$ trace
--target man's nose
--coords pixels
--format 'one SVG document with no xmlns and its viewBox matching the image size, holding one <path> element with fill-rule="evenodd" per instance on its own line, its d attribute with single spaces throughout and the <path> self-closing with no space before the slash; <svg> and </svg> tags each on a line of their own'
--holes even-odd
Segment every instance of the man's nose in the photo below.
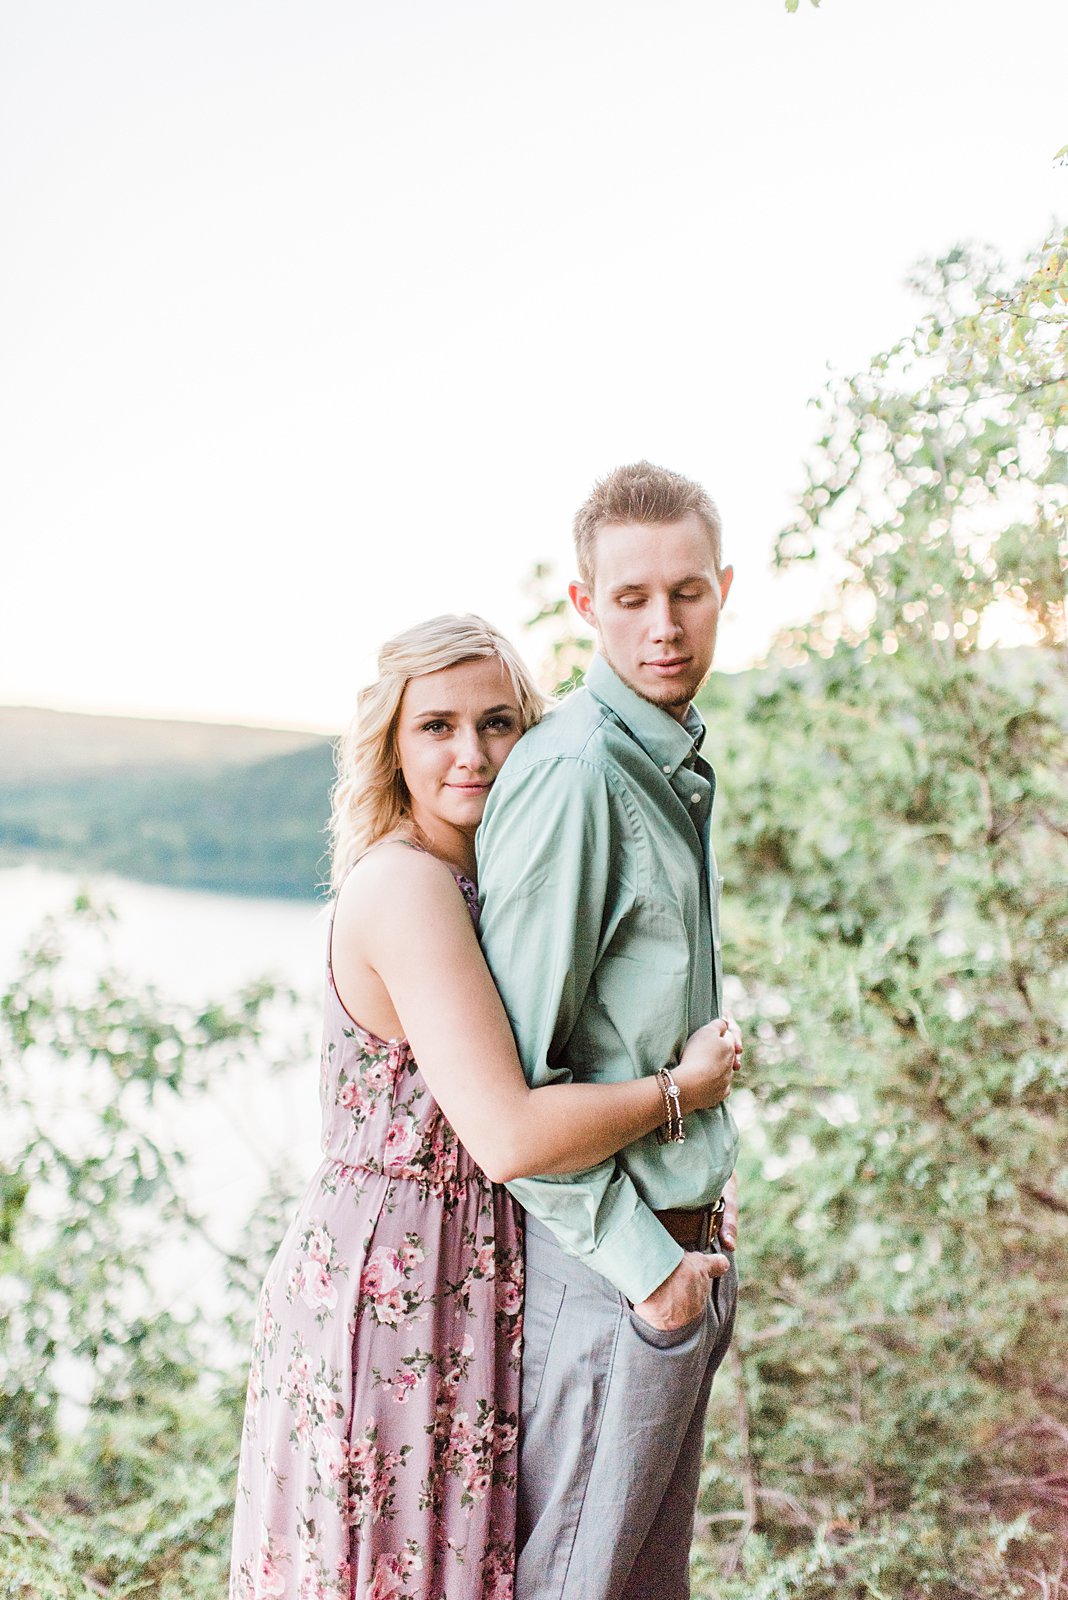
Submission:
<svg viewBox="0 0 1068 1600">
<path fill-rule="evenodd" d="M 650 615 L 650 635 L 654 641 L 676 639 L 682 630 L 669 597 L 665 597 L 652 601 Z"/>
</svg>

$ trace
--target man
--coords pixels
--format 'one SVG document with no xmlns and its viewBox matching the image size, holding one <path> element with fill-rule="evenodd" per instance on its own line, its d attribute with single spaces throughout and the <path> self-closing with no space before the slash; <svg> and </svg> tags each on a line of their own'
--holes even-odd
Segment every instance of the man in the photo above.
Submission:
<svg viewBox="0 0 1068 1600">
<path fill-rule="evenodd" d="M 719 513 L 699 485 L 645 462 L 618 470 L 598 484 L 574 521 L 579 577 L 570 598 L 600 642 L 584 686 L 520 741 L 495 783 L 478 837 L 483 947 L 508 1011 L 529 1081 L 617 1080 L 671 1065 L 689 1033 L 721 1014 L 719 877 L 708 832 L 716 777 L 698 752 L 705 731 L 691 701 L 711 668 L 719 616 L 733 573 L 721 563 Z M 684 1144 L 648 1136 L 597 1168 L 572 1176 L 519 1181 L 510 1186 L 527 1211 L 527 1261 L 517 1600 L 685 1600 L 708 1390 L 731 1337 L 736 1290 L 732 1251 L 736 1212 L 731 1191 L 726 1216 L 716 1206 L 733 1172 L 737 1137 L 726 1103 L 686 1119 Z"/>
</svg>

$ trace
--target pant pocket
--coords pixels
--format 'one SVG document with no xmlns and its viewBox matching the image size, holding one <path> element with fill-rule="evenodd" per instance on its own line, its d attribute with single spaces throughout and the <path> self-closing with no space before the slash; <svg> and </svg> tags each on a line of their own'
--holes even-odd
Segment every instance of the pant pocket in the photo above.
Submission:
<svg viewBox="0 0 1068 1600">
<path fill-rule="evenodd" d="M 523 1318 L 522 1402 L 524 1413 L 536 1406 L 566 1291 L 566 1285 L 531 1266 L 528 1260 L 526 1275 L 525 1298 Z"/>
<path fill-rule="evenodd" d="M 679 1327 L 671 1329 L 657 1328 L 640 1317 L 631 1308 L 629 1315 L 631 1328 L 642 1342 L 654 1348 L 663 1350 L 675 1348 L 684 1344 L 704 1328 L 708 1314 L 708 1303 L 705 1309 L 695 1318 Z"/>
</svg>

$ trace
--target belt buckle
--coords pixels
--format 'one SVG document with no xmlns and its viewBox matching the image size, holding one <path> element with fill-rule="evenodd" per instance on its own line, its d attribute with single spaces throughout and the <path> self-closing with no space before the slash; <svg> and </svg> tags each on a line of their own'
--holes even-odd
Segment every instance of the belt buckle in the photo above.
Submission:
<svg viewBox="0 0 1068 1600">
<path fill-rule="evenodd" d="M 703 1231 L 703 1242 L 700 1248 L 704 1251 L 711 1249 L 725 1209 L 725 1201 L 722 1194 L 715 1203 L 706 1209 Z"/>
</svg>

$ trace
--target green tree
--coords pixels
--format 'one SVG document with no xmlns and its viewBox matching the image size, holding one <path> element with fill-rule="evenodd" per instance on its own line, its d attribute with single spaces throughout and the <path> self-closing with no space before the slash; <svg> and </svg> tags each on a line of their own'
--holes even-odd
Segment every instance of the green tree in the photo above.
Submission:
<svg viewBox="0 0 1068 1600">
<path fill-rule="evenodd" d="M 773 665 L 738 688 L 714 679 L 708 704 L 721 776 L 729 946 L 751 1044 L 742 1115 L 746 1277 L 733 1387 L 716 1405 L 703 1506 L 713 1528 L 738 1528 L 725 1556 L 702 1555 L 700 1570 L 727 1572 L 723 1596 L 949 1599 L 1068 1594 L 1068 1387 L 1064 1375 L 1068 1177 L 1062 1119 L 1068 1076 L 1068 796 L 1065 574 L 1068 563 L 1068 238 L 1055 235 L 1014 284 L 983 251 L 956 249 L 917 278 L 928 307 L 916 331 L 861 375 L 831 388 L 797 523 L 779 541 L 783 565 L 819 554 L 842 575 L 834 604 L 785 640 Z M 996 628 L 1030 640 L 1027 649 L 983 652 L 978 641 Z"/>
</svg>

